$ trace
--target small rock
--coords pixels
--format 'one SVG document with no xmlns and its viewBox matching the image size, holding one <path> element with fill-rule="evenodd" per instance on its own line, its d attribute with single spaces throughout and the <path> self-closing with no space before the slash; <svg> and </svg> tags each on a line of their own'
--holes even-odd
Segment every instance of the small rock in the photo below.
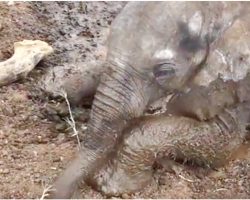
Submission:
<svg viewBox="0 0 250 200">
<path fill-rule="evenodd" d="M 35 179 L 36 178 L 39 178 L 41 175 L 38 173 L 34 174 Z"/>
<path fill-rule="evenodd" d="M 38 142 L 41 142 L 42 140 L 42 136 L 38 136 Z"/>
<path fill-rule="evenodd" d="M 38 155 L 37 151 L 33 151 L 35 157 L 39 156 Z"/>
<path fill-rule="evenodd" d="M 49 169 L 56 170 L 58 169 L 56 167 L 52 167 Z"/>
<path fill-rule="evenodd" d="M 61 158 L 56 158 L 52 160 L 54 161 L 52 162 L 60 162 L 61 160 Z"/>
<path fill-rule="evenodd" d="M 158 180 L 158 184 L 161 185 L 166 185 L 167 179 L 165 176 L 160 176 Z"/>
<path fill-rule="evenodd" d="M 226 177 L 226 175 L 225 171 L 221 170 L 217 171 L 214 171 L 214 172 L 210 174 L 210 177 L 217 179 L 222 179 Z"/>
<path fill-rule="evenodd" d="M 19 103 L 26 102 L 28 99 L 28 97 L 26 93 L 22 92 L 13 92 L 12 97 L 11 95 L 11 100 L 17 103 Z"/>
<path fill-rule="evenodd" d="M 83 123 L 86 123 L 89 119 L 90 111 L 88 110 L 81 109 L 83 110 L 78 109 L 73 113 L 74 115 L 74 119 Z"/>
<path fill-rule="evenodd" d="M 51 118 L 48 119 L 51 119 L 53 121 L 60 122 L 61 120 L 61 118 L 57 115 L 52 115 Z"/>
<path fill-rule="evenodd" d="M 7 106 L 3 107 L 2 106 L 2 111 L 5 116 L 14 117 L 15 115 L 15 114 L 11 107 Z"/>
<path fill-rule="evenodd" d="M 50 106 L 49 105 L 46 109 L 47 114 L 50 115 L 56 115 L 57 113 L 55 109 L 54 109 Z"/>
<path fill-rule="evenodd" d="M 65 140 L 65 134 L 60 133 L 57 138 L 59 142 L 61 142 Z"/>
<path fill-rule="evenodd" d="M 67 125 L 64 123 L 58 123 L 57 125 L 56 123 L 55 129 L 58 131 L 65 131 L 67 129 Z"/>
<path fill-rule="evenodd" d="M 7 4 L 8 6 L 12 6 L 16 3 L 12 1 L 8 1 Z"/>
<path fill-rule="evenodd" d="M 68 108 L 66 104 L 60 103 L 62 104 L 57 105 L 59 106 L 54 107 L 54 108 L 59 116 L 64 117 L 68 116 L 69 113 Z"/>
<path fill-rule="evenodd" d="M 20 164 L 18 164 L 14 167 L 18 170 L 20 170 L 24 168 L 24 166 Z"/>
<path fill-rule="evenodd" d="M 10 172 L 10 170 L 8 169 L 0 169 L 0 174 L 9 174 Z"/>
<path fill-rule="evenodd" d="M 130 196 L 128 194 L 124 193 L 124 195 L 123 193 L 121 197 L 124 199 L 130 199 Z"/>
<path fill-rule="evenodd" d="M 4 150 L 2 152 L 2 156 L 6 156 L 10 153 L 8 151 Z"/>
</svg>

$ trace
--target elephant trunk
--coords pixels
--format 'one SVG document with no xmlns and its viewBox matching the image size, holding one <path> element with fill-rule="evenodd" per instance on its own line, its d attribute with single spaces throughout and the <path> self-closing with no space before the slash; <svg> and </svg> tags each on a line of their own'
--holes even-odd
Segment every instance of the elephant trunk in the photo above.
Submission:
<svg viewBox="0 0 250 200">
<path fill-rule="evenodd" d="M 96 93 L 92 108 L 89 124 L 89 137 L 86 141 L 86 146 L 90 148 L 95 148 L 99 149 L 102 147 L 106 150 L 108 144 L 112 145 L 116 141 L 120 134 L 122 129 L 124 128 L 129 120 L 136 117 L 141 116 L 148 102 L 148 98 L 143 91 L 145 86 L 141 77 L 140 77 L 135 73 L 131 67 L 130 72 L 126 66 L 126 72 L 122 67 L 118 67 L 111 64 L 109 64 L 110 68 L 102 75 L 101 81 Z"/>
<path fill-rule="evenodd" d="M 147 106 L 152 100 L 152 92 L 156 98 L 162 94 L 157 85 L 147 77 L 143 77 L 143 75 L 127 64 L 122 64 L 121 60 L 117 61 L 119 59 L 112 59 L 112 61 L 107 62 L 108 66 L 107 69 L 101 78 L 100 83 L 95 96 L 92 108 L 88 129 L 88 134 L 83 143 L 83 147 L 93 152 L 96 155 L 92 155 L 97 159 L 101 156 L 103 161 L 108 155 L 114 151 L 114 146 L 120 138 L 123 130 L 132 119 L 142 116 Z M 95 161 L 95 165 L 90 169 L 97 170 L 99 162 Z"/>
</svg>

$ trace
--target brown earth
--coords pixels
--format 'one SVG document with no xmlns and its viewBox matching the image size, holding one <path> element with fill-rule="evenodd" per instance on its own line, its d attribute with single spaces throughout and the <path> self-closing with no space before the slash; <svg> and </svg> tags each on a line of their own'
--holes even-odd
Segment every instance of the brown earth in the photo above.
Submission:
<svg viewBox="0 0 250 200">
<path fill-rule="evenodd" d="M 51 185 L 56 178 L 72 159 L 77 151 L 77 140 L 72 135 L 72 131 L 65 121 L 69 114 L 63 98 L 53 98 L 40 89 L 38 84 L 49 69 L 56 67 L 67 68 L 72 65 L 74 69 L 81 68 L 81 64 L 93 61 L 97 62 L 104 59 L 105 43 L 110 24 L 115 16 L 126 3 L 123 2 L 17 2 L 13 4 L 0 1 L 0 61 L 7 60 L 13 53 L 13 43 L 25 39 L 39 39 L 48 42 L 55 50 L 54 54 L 43 60 L 30 74 L 26 79 L 1 88 L 0 89 L 0 198 L 40 198 L 45 187 Z M 246 142 L 234 156 L 223 168 L 206 170 L 192 165 L 175 165 L 175 173 L 161 169 L 157 170 L 153 183 L 142 191 L 132 195 L 123 194 L 121 198 L 250 198 L 250 145 Z M 72 107 L 77 127 L 80 133 L 80 139 L 84 135 L 85 125 L 88 119 L 90 106 Z M 83 198 L 107 198 L 96 191 L 84 185 L 76 196 Z"/>
</svg>

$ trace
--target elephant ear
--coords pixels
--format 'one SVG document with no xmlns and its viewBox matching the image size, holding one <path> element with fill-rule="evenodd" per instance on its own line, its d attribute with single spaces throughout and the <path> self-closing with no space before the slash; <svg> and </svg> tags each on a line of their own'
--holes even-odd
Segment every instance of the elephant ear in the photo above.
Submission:
<svg viewBox="0 0 250 200">
<path fill-rule="evenodd" d="M 197 11 L 189 20 L 188 24 L 188 28 L 190 36 L 196 37 L 201 35 L 202 28 L 203 22 L 203 17 L 201 12 L 199 11 Z"/>
<path fill-rule="evenodd" d="M 180 22 L 179 23 L 179 31 L 181 35 L 180 43 L 179 45 L 181 49 L 191 53 L 194 53 L 198 51 L 203 47 L 203 43 L 204 41 L 201 35 L 202 31 L 203 23 L 203 17 L 201 12 L 199 11 L 198 11 L 194 13 L 187 22 L 182 21 Z"/>
</svg>

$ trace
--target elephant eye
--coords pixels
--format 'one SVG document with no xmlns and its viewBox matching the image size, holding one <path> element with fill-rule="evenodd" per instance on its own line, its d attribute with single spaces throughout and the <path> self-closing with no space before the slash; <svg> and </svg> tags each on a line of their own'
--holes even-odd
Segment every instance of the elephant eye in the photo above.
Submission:
<svg viewBox="0 0 250 200">
<path fill-rule="evenodd" d="M 173 77 L 175 75 L 175 71 L 174 66 L 176 66 L 172 63 L 162 63 L 164 64 L 159 64 L 154 67 L 153 71 L 154 75 L 156 78 L 157 79 L 167 79 Z"/>
</svg>

